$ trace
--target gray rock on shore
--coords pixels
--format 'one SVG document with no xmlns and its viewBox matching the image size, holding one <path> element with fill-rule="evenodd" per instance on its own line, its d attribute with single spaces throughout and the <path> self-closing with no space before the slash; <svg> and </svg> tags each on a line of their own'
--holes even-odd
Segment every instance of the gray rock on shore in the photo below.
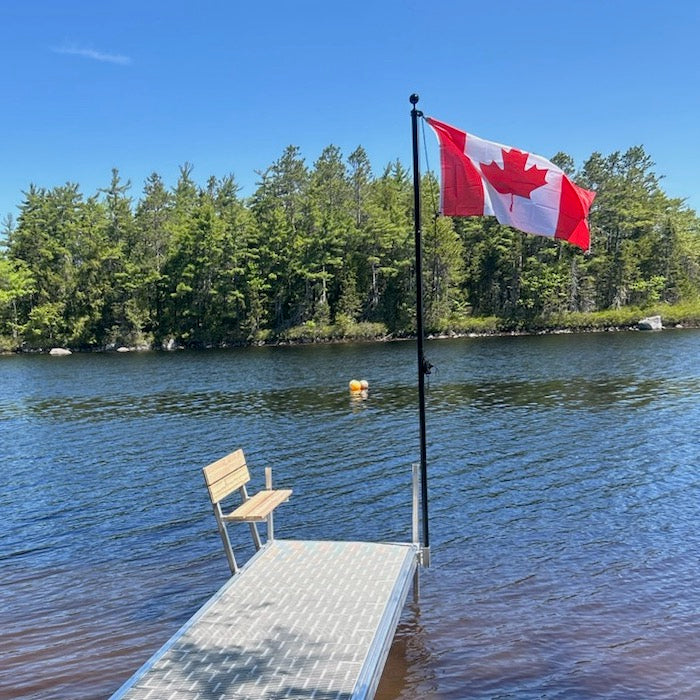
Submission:
<svg viewBox="0 0 700 700">
<path fill-rule="evenodd" d="M 657 315 L 655 316 L 651 316 L 640 320 L 637 325 L 639 330 L 662 330 L 663 327 L 662 324 L 661 316 Z"/>
</svg>

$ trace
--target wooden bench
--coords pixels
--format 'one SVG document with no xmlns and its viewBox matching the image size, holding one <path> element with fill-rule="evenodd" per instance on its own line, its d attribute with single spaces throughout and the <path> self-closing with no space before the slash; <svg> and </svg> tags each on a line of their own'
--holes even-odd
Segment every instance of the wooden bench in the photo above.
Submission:
<svg viewBox="0 0 700 700">
<path fill-rule="evenodd" d="M 218 528 L 232 573 L 238 573 L 238 568 L 226 527 L 226 522 L 240 522 L 249 523 L 255 547 L 258 551 L 262 546 L 256 523 L 267 521 L 267 540 L 274 540 L 273 510 L 279 505 L 288 500 L 292 493 L 291 489 L 272 490 L 271 468 L 265 468 L 265 478 L 266 488 L 252 496 L 248 495 L 246 484 L 251 480 L 243 450 L 239 449 L 202 469 L 216 519 Z M 242 503 L 228 514 L 223 513 L 221 502 L 235 491 L 239 493 Z"/>
</svg>

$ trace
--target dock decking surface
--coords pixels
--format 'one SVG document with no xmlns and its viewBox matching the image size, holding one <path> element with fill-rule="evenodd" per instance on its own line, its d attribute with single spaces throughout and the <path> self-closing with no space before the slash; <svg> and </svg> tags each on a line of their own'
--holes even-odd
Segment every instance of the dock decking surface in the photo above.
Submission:
<svg viewBox="0 0 700 700">
<path fill-rule="evenodd" d="M 416 546 L 407 544 L 275 540 L 258 553 L 149 661 L 113 696 L 111 700 L 231 700 L 263 698 L 312 698 L 323 700 L 373 697 L 416 567 Z"/>
</svg>

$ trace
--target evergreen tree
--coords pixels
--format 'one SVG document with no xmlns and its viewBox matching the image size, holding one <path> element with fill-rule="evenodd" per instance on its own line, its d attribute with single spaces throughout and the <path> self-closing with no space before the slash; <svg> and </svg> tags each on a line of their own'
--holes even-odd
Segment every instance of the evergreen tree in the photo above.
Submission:
<svg viewBox="0 0 700 700">
<path fill-rule="evenodd" d="M 127 194 L 131 187 L 130 180 L 123 183 L 117 169 L 113 168 L 109 187 L 98 190 L 103 196 L 103 205 L 107 221 L 104 231 L 104 239 L 107 246 L 102 257 L 102 280 L 105 293 L 102 323 L 107 332 L 105 340 L 110 344 L 131 344 L 139 337 L 147 322 L 147 316 L 137 303 L 138 266 L 133 262 L 136 239 L 136 230 L 132 208 L 132 200 Z"/>
<path fill-rule="evenodd" d="M 304 253 L 308 246 L 308 216 L 306 211 L 309 180 L 309 174 L 297 146 L 289 146 L 275 163 L 262 173 L 260 182 L 252 198 L 252 208 L 259 234 L 259 266 L 264 285 L 269 287 L 267 318 L 271 321 L 272 330 L 278 331 L 307 320 L 309 311 L 307 303 L 309 296 L 307 292 L 308 275 L 304 265 Z"/>
<path fill-rule="evenodd" d="M 354 211 L 355 225 L 359 228 L 363 226 L 367 221 L 369 215 L 366 208 L 366 204 L 369 193 L 372 178 L 372 174 L 370 162 L 366 152 L 360 145 L 348 156 L 349 173 L 349 177 L 352 190 L 352 198 Z"/>
<path fill-rule="evenodd" d="M 455 231 L 453 221 L 449 218 L 437 216 L 437 202 L 439 195 L 439 185 L 433 174 L 427 174 L 422 178 L 421 189 L 423 202 L 421 209 L 425 213 L 422 225 L 423 242 L 424 306 L 426 328 L 438 330 L 444 326 L 452 313 L 463 307 L 463 297 L 461 286 L 464 280 L 463 243 Z"/>
<path fill-rule="evenodd" d="M 408 172 L 398 160 L 387 166 L 382 176 L 372 182 L 368 199 L 369 220 L 363 228 L 363 249 L 365 253 L 360 278 L 368 292 L 366 300 L 366 315 L 369 320 L 385 322 L 392 332 L 405 332 L 410 330 L 414 303 L 410 302 L 414 291 L 413 260 L 412 188 Z"/>
<path fill-rule="evenodd" d="M 308 198 L 309 228 L 306 248 L 304 252 L 304 274 L 306 278 L 305 308 L 310 309 L 314 320 L 328 322 L 340 295 L 342 283 L 352 285 L 353 244 L 355 237 L 351 186 L 340 150 L 334 146 L 328 146 L 315 163 L 311 174 Z"/>
<path fill-rule="evenodd" d="M 83 203 L 77 185 L 69 183 L 49 191 L 30 185 L 21 208 L 17 226 L 9 238 L 9 253 L 12 259 L 22 261 L 34 277 L 33 293 L 28 297 L 24 297 L 19 305 L 18 313 L 25 319 L 24 330 L 26 340 L 39 346 L 65 344 L 72 334 L 66 311 L 67 303 L 73 295 L 76 280 L 74 258 L 76 248 L 73 244 L 78 231 L 79 213 Z"/>
<path fill-rule="evenodd" d="M 134 221 L 135 233 L 132 261 L 135 268 L 134 275 L 138 282 L 135 296 L 145 331 L 152 334 L 157 345 L 161 344 L 168 330 L 163 328 L 163 316 L 168 284 L 165 267 L 172 248 L 174 195 L 166 190 L 162 178 L 156 173 L 152 173 L 146 180 L 143 189 L 143 195 L 136 208 Z"/>
</svg>

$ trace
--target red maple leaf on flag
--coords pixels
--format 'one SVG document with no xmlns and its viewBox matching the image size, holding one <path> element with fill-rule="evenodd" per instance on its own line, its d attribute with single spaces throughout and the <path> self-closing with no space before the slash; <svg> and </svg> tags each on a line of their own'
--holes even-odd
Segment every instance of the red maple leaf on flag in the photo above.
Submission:
<svg viewBox="0 0 700 700">
<path fill-rule="evenodd" d="M 529 168 L 525 168 L 529 154 L 513 148 L 509 152 L 502 148 L 503 162 L 503 168 L 494 162 L 487 164 L 480 163 L 484 176 L 495 189 L 501 194 L 511 194 L 511 199 L 510 209 L 512 212 L 514 195 L 529 198 L 532 191 L 546 184 L 546 175 L 548 171 L 533 165 Z"/>
</svg>

